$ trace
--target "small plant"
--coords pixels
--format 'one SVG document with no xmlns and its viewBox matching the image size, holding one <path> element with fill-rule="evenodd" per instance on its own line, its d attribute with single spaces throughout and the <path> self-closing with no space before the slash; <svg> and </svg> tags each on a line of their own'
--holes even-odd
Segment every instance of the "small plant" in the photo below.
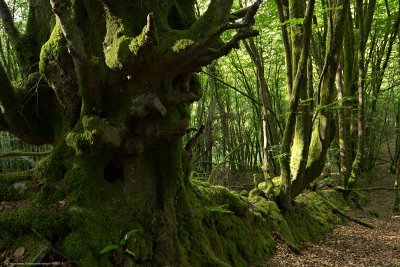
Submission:
<svg viewBox="0 0 400 267">
<path fill-rule="evenodd" d="M 138 230 L 137 229 L 133 229 L 126 233 L 120 241 L 118 245 L 117 244 L 113 244 L 105 247 L 101 250 L 99 254 L 105 254 L 116 250 L 124 252 L 134 257 L 135 257 L 135 253 L 126 247 L 126 244 L 128 240 L 138 232 Z"/>
</svg>

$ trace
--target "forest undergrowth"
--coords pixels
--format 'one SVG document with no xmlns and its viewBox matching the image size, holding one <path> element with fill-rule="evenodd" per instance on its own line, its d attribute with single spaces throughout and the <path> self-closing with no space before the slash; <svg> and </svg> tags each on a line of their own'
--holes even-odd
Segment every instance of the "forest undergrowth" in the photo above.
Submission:
<svg viewBox="0 0 400 267">
<path fill-rule="evenodd" d="M 350 216 L 358 218 L 374 226 L 373 230 L 350 221 L 343 225 L 339 225 L 330 233 L 313 242 L 305 243 L 300 246 L 302 254 L 298 255 L 292 253 L 285 244 L 278 244 L 276 248 L 276 254 L 263 266 L 365 266 L 392 266 L 396 267 L 400 266 L 400 214 L 395 214 L 392 210 L 395 199 L 395 195 L 394 191 L 386 190 L 374 190 L 363 193 L 361 200 L 361 206 L 357 209 L 347 212 Z M 393 187 L 396 176 L 389 173 L 390 165 L 385 162 L 381 162 L 385 164 L 377 164 L 371 174 L 373 176 L 368 188 L 375 188 L 380 187 L 389 188 Z"/>
</svg>

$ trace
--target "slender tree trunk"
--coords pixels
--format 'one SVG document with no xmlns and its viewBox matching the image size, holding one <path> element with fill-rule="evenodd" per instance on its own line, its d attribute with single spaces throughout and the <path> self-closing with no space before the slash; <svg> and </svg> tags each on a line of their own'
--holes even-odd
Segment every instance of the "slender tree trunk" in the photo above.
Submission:
<svg viewBox="0 0 400 267">
<path fill-rule="evenodd" d="M 259 83 L 259 93 L 261 97 L 262 103 L 262 126 L 263 148 L 263 152 L 262 168 L 264 175 L 264 179 L 267 183 L 267 187 L 270 188 L 273 186 L 272 179 L 269 174 L 269 166 L 275 166 L 274 161 L 269 152 L 269 146 L 279 145 L 278 129 L 276 121 L 272 113 L 273 111 L 271 95 L 265 77 L 265 72 L 261 56 L 259 53 L 258 48 L 251 37 L 248 41 L 248 45 L 245 41 L 245 46 L 247 51 L 251 57 L 256 66 L 258 85 Z"/>
<path fill-rule="evenodd" d="M 360 34 L 358 52 L 358 95 L 357 118 L 357 139 L 356 156 L 352 164 L 351 175 L 349 181 L 349 187 L 353 187 L 363 170 L 364 162 L 365 124 L 365 82 L 366 78 L 365 59 L 366 43 L 371 27 L 376 1 L 374 0 L 370 1 L 366 7 L 366 13 L 364 10 L 363 0 L 356 0 L 356 9 Z"/>
<path fill-rule="evenodd" d="M 374 78 L 372 82 L 372 97 L 370 97 L 370 111 L 367 119 L 366 126 L 367 154 L 365 166 L 367 171 L 372 169 L 374 167 L 376 155 L 378 151 L 374 148 L 381 146 L 379 145 L 380 139 L 380 135 L 373 129 L 377 129 L 381 128 L 375 124 L 379 123 L 376 119 L 377 104 L 385 72 L 389 62 L 390 57 L 392 53 L 392 48 L 397 36 L 399 31 L 400 21 L 400 1 L 398 1 L 398 13 L 395 22 L 393 23 L 391 31 L 386 33 L 383 41 L 382 47 L 376 48 L 377 52 L 377 60 L 372 67 L 372 75 Z M 390 14 L 388 12 L 388 17 Z"/>
<path fill-rule="evenodd" d="M 346 12 L 346 8 L 348 5 L 348 0 L 340 1 L 335 5 L 329 6 L 331 8 L 338 6 L 344 7 L 338 11 L 331 11 L 329 15 L 328 40 L 326 51 L 324 67 L 322 71 L 317 92 L 319 101 L 318 106 L 320 107 L 315 118 L 315 124 L 311 139 L 306 170 L 305 168 L 304 176 L 299 179 L 294 180 L 293 185 L 293 196 L 297 196 L 313 181 L 320 175 L 325 165 L 327 151 L 334 137 L 334 113 L 327 107 L 332 104 L 334 96 L 335 86 L 335 81 L 340 55 L 342 49 L 343 33 L 343 23 Z"/>
<path fill-rule="evenodd" d="M 305 17 L 303 13 L 301 16 L 305 18 L 304 23 L 303 41 L 300 47 L 296 47 L 297 52 L 301 54 L 296 65 L 297 72 L 296 73 L 295 79 L 293 79 L 293 87 L 288 85 L 288 90 L 292 87 L 288 109 L 287 110 L 289 114 L 287 119 L 284 133 L 281 144 L 281 154 L 280 158 L 281 178 L 282 186 L 278 198 L 279 205 L 284 209 L 290 209 L 291 205 L 290 203 L 292 199 L 292 189 L 291 180 L 292 176 L 291 171 L 290 164 L 291 146 L 295 132 L 296 120 L 301 95 L 307 84 L 307 63 L 309 56 L 312 18 L 315 2 L 311 0 L 308 4 Z M 296 7 L 293 2 L 288 3 L 292 8 Z"/>
<path fill-rule="evenodd" d="M 351 162 L 349 156 L 349 143 L 348 136 L 349 132 L 348 125 L 346 122 L 345 110 L 350 107 L 346 105 L 346 101 L 344 98 L 344 92 L 342 80 L 342 64 L 339 65 L 336 76 L 336 85 L 338 102 L 339 106 L 338 115 L 338 130 L 340 161 L 340 172 L 342 183 L 347 188 L 347 184 L 350 173 L 349 172 L 351 168 Z"/>
<path fill-rule="evenodd" d="M 212 170 L 213 156 L 213 142 L 214 144 L 213 135 L 213 127 L 215 116 L 215 99 L 216 87 L 217 85 L 215 79 L 210 74 L 208 77 L 209 94 L 210 98 L 207 116 L 205 124 L 205 150 L 206 155 L 204 165 L 205 173 L 210 174 Z M 209 73 L 215 76 L 216 74 L 216 65 L 212 64 L 206 68 Z"/>
</svg>

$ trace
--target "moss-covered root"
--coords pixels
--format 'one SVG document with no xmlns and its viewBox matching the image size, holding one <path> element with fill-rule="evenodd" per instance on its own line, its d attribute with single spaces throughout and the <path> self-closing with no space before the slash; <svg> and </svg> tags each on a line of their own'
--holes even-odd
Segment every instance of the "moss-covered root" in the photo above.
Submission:
<svg viewBox="0 0 400 267">
<path fill-rule="evenodd" d="M 176 201 L 176 235 L 177 253 L 176 266 L 246 266 L 255 262 L 264 262 L 274 251 L 275 244 L 274 236 L 285 240 L 295 246 L 300 242 L 307 241 L 331 230 L 336 224 L 341 222 L 341 218 L 333 214 L 320 195 L 313 193 L 297 197 L 293 210 L 285 214 L 280 211 L 275 203 L 260 196 L 246 198 L 223 187 L 215 186 L 202 182 L 195 181 L 187 190 L 187 201 L 191 209 L 180 209 L 184 201 L 180 199 Z M 121 266 L 128 263 L 134 266 L 148 266 L 153 263 L 158 239 L 151 225 L 154 220 L 160 223 L 160 217 L 155 213 L 147 220 L 139 220 L 133 213 L 131 208 L 113 196 L 109 205 L 80 207 L 75 205 L 58 201 L 50 205 L 32 202 L 26 203 L 13 210 L 0 212 L 0 242 L 11 250 L 16 248 L 13 241 L 18 240 L 18 246 L 24 246 L 34 254 L 32 243 L 36 242 L 41 248 L 51 243 L 68 258 L 78 262 L 80 266 Z M 339 193 L 327 192 L 323 196 L 342 208 L 346 203 L 336 201 L 341 198 Z M 110 251 L 100 255 L 100 251 L 108 248 Z M 133 233 L 126 238 L 129 232 Z"/>
</svg>

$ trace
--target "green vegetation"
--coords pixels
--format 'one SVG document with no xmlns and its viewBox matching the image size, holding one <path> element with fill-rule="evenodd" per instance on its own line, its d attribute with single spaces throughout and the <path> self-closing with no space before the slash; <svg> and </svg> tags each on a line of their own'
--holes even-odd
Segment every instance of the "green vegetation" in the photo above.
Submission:
<svg viewBox="0 0 400 267">
<path fill-rule="evenodd" d="M 364 223 L 343 213 L 363 199 L 358 189 L 369 183 L 368 172 L 383 159 L 378 156 L 383 145 L 390 147 L 389 159 L 392 173 L 400 170 L 400 112 L 398 42 L 400 22 L 400 8 L 393 2 L 381 0 L 281 1 L 199 0 L 95 1 L 42 1 L 0 0 L 0 15 L 3 27 L 0 31 L 0 130 L 15 135 L 24 145 L 18 146 L 7 136 L 0 136 L 0 160 L 14 165 L 1 164 L 0 185 L 0 256 L 0 260 L 23 261 L 54 258 L 80 266 L 245 266 L 263 262 L 273 253 L 278 239 L 296 253 L 297 245 L 323 235 L 347 219 Z M 45 145 L 50 154 L 32 155 L 28 144 Z M 399 178 L 395 191 L 393 212 L 399 212 Z M 375 210 L 369 210 L 369 214 L 379 216 Z"/>
</svg>

